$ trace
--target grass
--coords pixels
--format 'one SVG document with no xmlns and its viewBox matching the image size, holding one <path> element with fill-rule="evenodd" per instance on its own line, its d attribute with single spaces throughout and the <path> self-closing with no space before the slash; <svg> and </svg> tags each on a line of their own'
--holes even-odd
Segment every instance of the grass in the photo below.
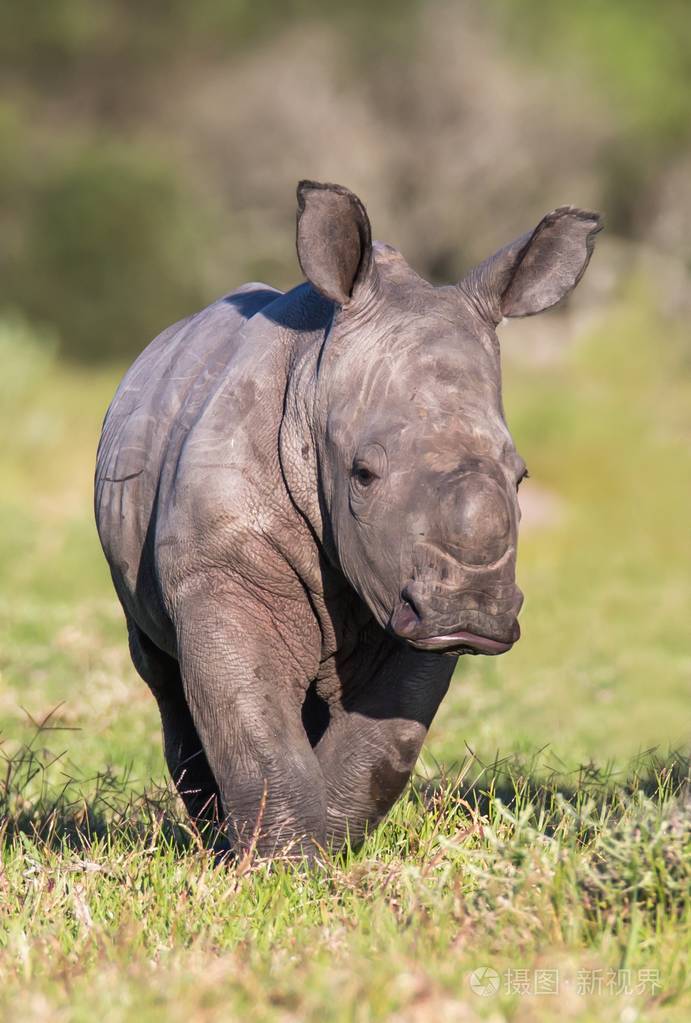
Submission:
<svg viewBox="0 0 691 1023">
<path fill-rule="evenodd" d="M 361 851 L 331 860 L 318 872 L 300 872 L 282 862 L 268 866 L 248 860 L 235 869 L 220 867 L 190 832 L 168 793 L 135 798 L 112 777 L 101 778 L 85 787 L 68 781 L 57 797 L 46 793 L 46 775 L 57 770 L 34 752 L 15 756 L 1 797 L 7 822 L 4 836 L 2 969 L 5 977 L 0 999 L 8 1018 L 32 1018 L 107 1019 L 370 1019 L 408 1013 L 405 1018 L 492 1019 L 627 1019 L 622 1010 L 666 1020 L 688 1018 L 688 930 L 691 919 L 691 830 L 689 826 L 689 762 L 680 756 L 665 763 L 650 758 L 626 781 L 591 772 L 534 782 L 534 764 L 507 763 L 463 776 L 415 786 Z M 500 991 L 491 999 L 476 995 L 468 984 L 472 972 L 488 965 L 500 975 Z M 548 971 L 554 994 L 532 994 L 538 971 Z M 527 995 L 509 989 L 519 970 L 532 992 Z"/>
<path fill-rule="evenodd" d="M 387 821 L 364 845 L 312 873 L 281 863 L 219 866 L 193 833 L 166 785 L 154 703 L 128 663 L 124 631 L 91 521 L 91 476 L 99 423 L 118 376 L 116 371 L 76 369 L 54 360 L 49 342 L 15 322 L 0 327 L 0 429 L 7 440 L 0 454 L 0 755 L 0 1017 L 10 1020 L 319 1020 L 613 1020 L 687 1020 L 691 1011 L 691 825 L 688 751 L 691 577 L 688 501 L 691 375 L 680 329 L 663 321 L 640 282 L 561 358 L 536 367 L 511 359 L 512 334 L 507 332 L 506 400 L 510 424 L 533 477 L 525 486 L 551 498 L 559 513 L 522 536 L 520 581 L 527 594 L 522 642 L 505 658 L 464 658 L 429 739 L 418 777 Z M 482 996 L 470 984 L 473 971 L 487 967 L 498 973 L 498 993 Z"/>
</svg>

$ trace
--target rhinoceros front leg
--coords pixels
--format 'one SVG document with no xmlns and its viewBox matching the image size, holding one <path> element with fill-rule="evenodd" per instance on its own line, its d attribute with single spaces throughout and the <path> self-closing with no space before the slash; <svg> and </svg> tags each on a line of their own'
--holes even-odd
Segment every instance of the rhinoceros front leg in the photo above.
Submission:
<svg viewBox="0 0 691 1023">
<path fill-rule="evenodd" d="M 214 586 L 204 592 L 188 592 L 175 608 L 178 653 L 185 695 L 210 766 L 219 787 L 231 844 L 238 853 L 254 846 L 260 855 L 271 856 L 291 846 L 291 855 L 312 857 L 325 841 L 326 794 L 321 769 L 302 726 L 301 707 L 304 692 L 289 652 L 265 608 L 239 593 L 221 592 Z"/>
<path fill-rule="evenodd" d="M 420 653 L 395 647 L 373 678 L 356 687 L 356 695 L 346 693 L 340 706 L 332 707 L 330 725 L 315 748 L 327 789 L 326 844 L 337 850 L 347 841 L 355 846 L 387 813 L 401 793 L 416 762 L 430 724 L 446 691 L 455 666 L 455 659 Z"/>
</svg>

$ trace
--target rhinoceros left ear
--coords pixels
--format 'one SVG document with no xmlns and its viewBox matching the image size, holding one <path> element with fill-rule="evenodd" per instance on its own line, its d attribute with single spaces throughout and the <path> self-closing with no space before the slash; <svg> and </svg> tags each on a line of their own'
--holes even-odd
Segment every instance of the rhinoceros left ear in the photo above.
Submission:
<svg viewBox="0 0 691 1023">
<path fill-rule="evenodd" d="M 474 294 L 496 324 L 504 317 L 522 317 L 536 314 L 556 304 L 577 285 L 586 269 L 594 247 L 594 237 L 603 227 L 600 214 L 571 207 L 560 207 L 544 217 L 533 231 L 523 235 L 478 266 L 461 282 L 461 286 Z"/>
<path fill-rule="evenodd" d="M 297 216 L 297 251 L 301 269 L 309 281 L 326 297 L 342 305 L 347 304 L 359 283 L 365 276 L 370 267 L 372 258 L 371 227 L 364 205 L 355 195 L 343 186 L 301 180 L 297 190 L 298 207 Z"/>
</svg>

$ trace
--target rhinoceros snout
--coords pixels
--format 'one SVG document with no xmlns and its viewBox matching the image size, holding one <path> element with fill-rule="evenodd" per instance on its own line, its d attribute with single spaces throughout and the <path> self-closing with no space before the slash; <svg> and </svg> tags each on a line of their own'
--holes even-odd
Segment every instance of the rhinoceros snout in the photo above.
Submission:
<svg viewBox="0 0 691 1023">
<path fill-rule="evenodd" d="M 413 575 L 402 587 L 399 599 L 391 615 L 390 628 L 398 637 L 424 649 L 451 649 L 459 647 L 481 653 L 501 653 L 510 648 L 521 636 L 517 618 L 523 602 L 523 595 L 514 580 L 515 549 L 511 543 L 496 560 L 484 566 L 471 565 L 456 558 L 436 544 L 424 542 L 415 545 Z"/>
<path fill-rule="evenodd" d="M 468 603 L 461 599 L 456 603 L 440 608 L 425 603 L 419 587 L 411 583 L 403 588 L 400 599 L 393 611 L 389 625 L 390 631 L 400 639 L 419 649 L 443 652 L 498 654 L 508 651 L 520 637 L 520 628 L 517 617 L 523 598 L 519 589 L 515 588 L 509 609 L 501 613 L 493 613 L 473 607 L 459 606 Z"/>
<path fill-rule="evenodd" d="M 478 580 L 474 580 L 473 586 L 453 592 L 441 589 L 428 580 L 411 580 L 405 584 L 391 617 L 391 629 L 402 638 L 413 639 L 459 629 L 476 630 L 481 634 L 503 641 L 513 643 L 519 638 L 518 615 L 523 603 L 523 593 L 514 583 L 488 585 L 481 590 Z"/>
</svg>

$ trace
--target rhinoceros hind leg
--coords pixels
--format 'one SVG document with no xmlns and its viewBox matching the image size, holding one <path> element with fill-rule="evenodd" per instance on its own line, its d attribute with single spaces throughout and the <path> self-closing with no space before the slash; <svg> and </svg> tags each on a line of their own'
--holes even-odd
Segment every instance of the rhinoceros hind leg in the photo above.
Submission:
<svg viewBox="0 0 691 1023">
<path fill-rule="evenodd" d="M 219 790 L 197 732 L 184 695 L 178 661 L 155 646 L 133 621 L 128 621 L 130 651 L 135 668 L 150 688 L 157 701 L 162 723 L 165 756 L 171 776 L 193 822 L 204 833 L 219 828 L 223 816 Z"/>
</svg>

